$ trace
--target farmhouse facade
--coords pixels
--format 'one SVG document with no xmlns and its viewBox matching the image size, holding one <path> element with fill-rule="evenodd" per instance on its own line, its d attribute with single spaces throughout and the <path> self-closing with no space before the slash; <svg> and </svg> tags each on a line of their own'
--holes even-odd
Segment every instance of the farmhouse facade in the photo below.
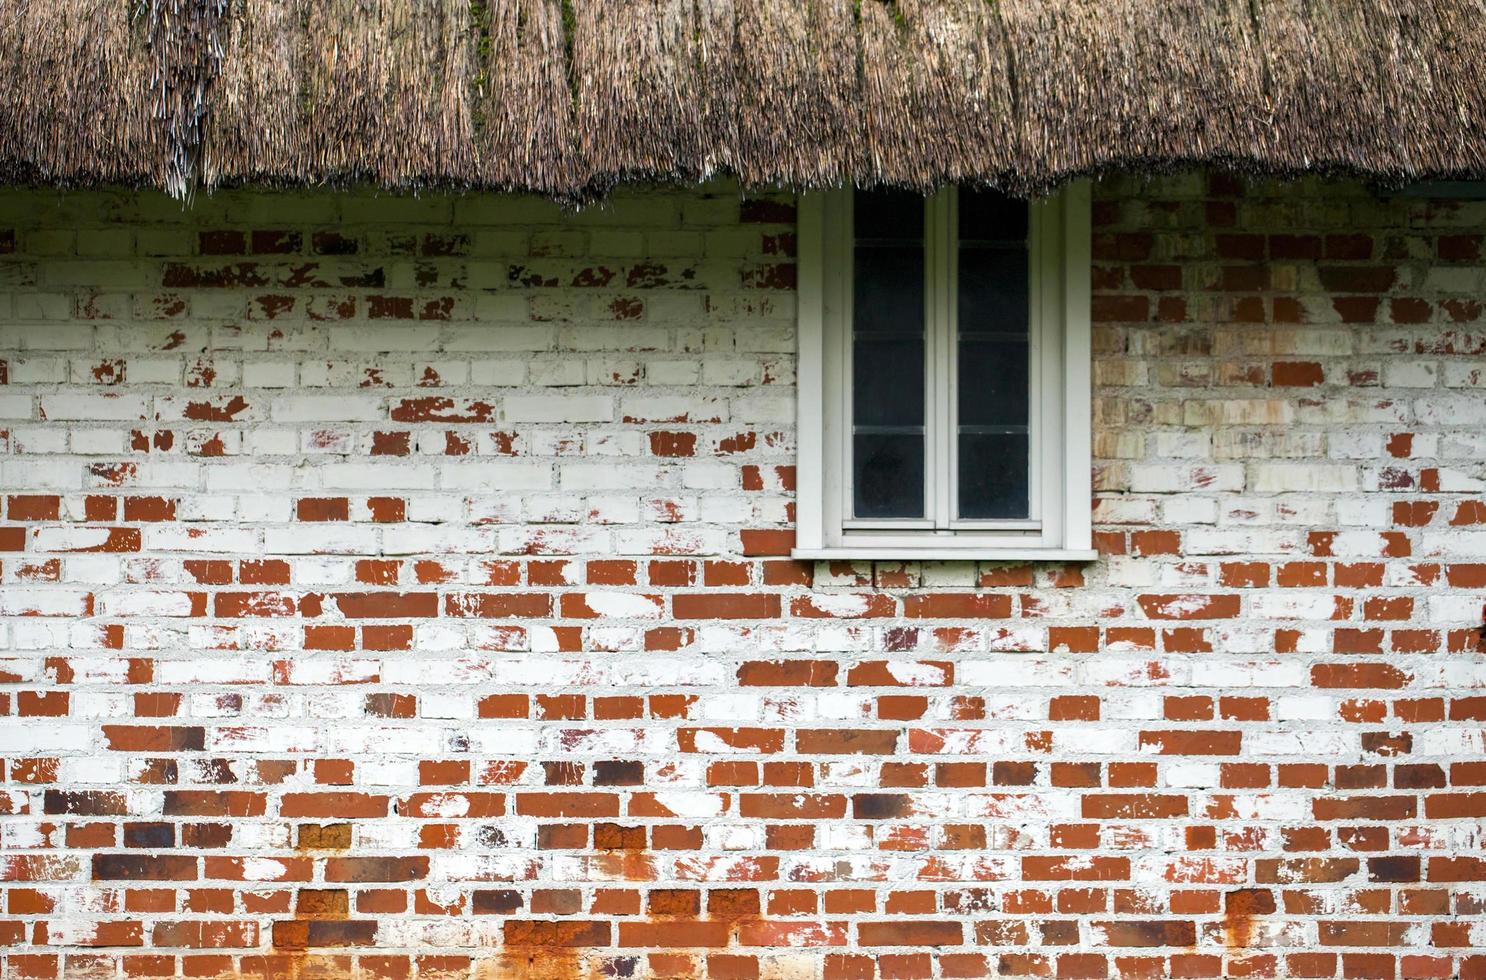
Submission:
<svg viewBox="0 0 1486 980">
<path fill-rule="evenodd" d="M 0 977 L 471 978 L 1486 977 L 1486 208 L 1480 4 L 952 2 L 499 2 L 1 3 L 1 88 L 0 323 Z"/>
</svg>

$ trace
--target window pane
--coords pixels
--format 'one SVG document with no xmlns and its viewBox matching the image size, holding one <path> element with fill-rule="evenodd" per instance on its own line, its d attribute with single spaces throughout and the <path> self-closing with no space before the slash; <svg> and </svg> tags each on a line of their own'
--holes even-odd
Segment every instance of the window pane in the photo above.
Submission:
<svg viewBox="0 0 1486 980">
<path fill-rule="evenodd" d="M 959 232 L 962 240 L 995 240 L 1025 242 L 1028 232 L 1029 215 L 1026 201 L 1009 197 L 996 191 L 962 188 L 959 195 Z"/>
<path fill-rule="evenodd" d="M 854 329 L 856 333 L 891 332 L 924 335 L 924 252 L 921 244 L 903 247 L 859 242 L 855 249 L 853 291 Z"/>
<path fill-rule="evenodd" d="M 1025 434 L 1006 434 L 962 431 L 959 436 L 959 482 L 960 516 L 965 519 L 1015 519 L 1028 517 L 1028 489 L 1029 473 L 1028 442 Z"/>
<path fill-rule="evenodd" d="M 882 189 L 878 190 L 858 190 L 854 192 L 853 223 L 857 239 L 894 238 L 921 241 L 924 227 L 924 197 L 911 191 Z"/>
<path fill-rule="evenodd" d="M 988 332 L 1004 332 L 1025 336 L 1028 326 L 1028 294 L 1029 282 L 1028 259 L 1025 242 L 1014 246 L 962 243 L 959 250 L 959 318 L 961 331 Z"/>
<path fill-rule="evenodd" d="M 1028 394 L 1029 348 L 1025 338 L 1008 340 L 982 338 L 962 332 L 959 343 L 959 368 L 962 381 L 958 391 L 958 420 L 961 428 L 981 426 L 1012 426 L 1025 428 L 1028 424 L 1030 407 Z"/>
<path fill-rule="evenodd" d="M 868 334 L 856 337 L 853 364 L 853 425 L 859 429 L 864 426 L 923 426 L 925 397 L 923 363 L 925 354 L 923 338 L 880 337 Z"/>
<path fill-rule="evenodd" d="M 1014 200 L 994 192 L 963 190 L 959 196 L 958 359 L 958 477 L 959 517 L 966 519 L 1009 519 L 1029 516 L 1030 378 L 1028 211 L 1026 202 Z"/>
<path fill-rule="evenodd" d="M 921 518 L 924 514 L 925 352 L 923 198 L 912 193 L 892 191 L 857 191 L 854 200 L 854 234 L 852 368 L 853 516 L 860 518 Z"/>
<path fill-rule="evenodd" d="M 853 439 L 855 516 L 859 518 L 887 518 L 920 517 L 924 514 L 924 435 L 872 432 L 857 432 Z"/>
</svg>

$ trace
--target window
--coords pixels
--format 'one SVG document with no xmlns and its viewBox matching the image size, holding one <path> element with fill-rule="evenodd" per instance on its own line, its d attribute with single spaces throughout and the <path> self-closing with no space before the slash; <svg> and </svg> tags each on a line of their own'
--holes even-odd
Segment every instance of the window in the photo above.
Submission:
<svg viewBox="0 0 1486 980">
<path fill-rule="evenodd" d="M 1050 199 L 1029 203 L 986 190 L 949 187 L 929 197 L 895 190 L 837 191 L 803 196 L 800 217 L 800 326 L 798 530 L 797 558 L 922 558 L 1091 559 L 1090 496 L 1089 189 L 1076 183 Z"/>
</svg>

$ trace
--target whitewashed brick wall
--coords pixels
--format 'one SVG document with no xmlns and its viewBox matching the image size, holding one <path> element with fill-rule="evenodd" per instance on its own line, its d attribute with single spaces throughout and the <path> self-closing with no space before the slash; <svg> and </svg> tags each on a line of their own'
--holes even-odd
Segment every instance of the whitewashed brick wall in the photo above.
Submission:
<svg viewBox="0 0 1486 980">
<path fill-rule="evenodd" d="M 1486 203 L 1380 198 L 1349 184 L 1242 185 L 1219 175 L 1102 184 L 1095 200 L 1097 562 L 1086 566 L 792 562 L 794 211 L 787 194 L 744 200 L 733 187 L 618 192 L 606 206 L 571 215 L 545 202 L 487 196 L 232 192 L 180 205 L 136 192 L 0 192 L 0 976 L 753 977 L 1486 977 L 1486 672 L 1482 636 L 1486 586 Z"/>
</svg>

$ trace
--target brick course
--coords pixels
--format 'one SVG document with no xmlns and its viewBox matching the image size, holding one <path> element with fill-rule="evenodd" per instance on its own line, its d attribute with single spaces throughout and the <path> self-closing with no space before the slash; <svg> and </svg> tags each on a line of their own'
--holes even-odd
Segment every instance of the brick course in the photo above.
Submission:
<svg viewBox="0 0 1486 980">
<path fill-rule="evenodd" d="M 788 196 L 742 202 L 733 187 L 618 192 L 608 205 L 571 216 L 544 202 L 491 196 L 223 193 L 184 209 L 152 194 L 0 192 L 0 372 L 0 974 L 7 976 L 287 976 L 1140 977 L 1484 977 L 1486 531 L 1486 203 L 1379 198 L 1354 184 L 1255 184 L 1194 174 L 1101 185 L 1094 214 L 1096 564 L 794 563 L 794 224 Z"/>
</svg>

